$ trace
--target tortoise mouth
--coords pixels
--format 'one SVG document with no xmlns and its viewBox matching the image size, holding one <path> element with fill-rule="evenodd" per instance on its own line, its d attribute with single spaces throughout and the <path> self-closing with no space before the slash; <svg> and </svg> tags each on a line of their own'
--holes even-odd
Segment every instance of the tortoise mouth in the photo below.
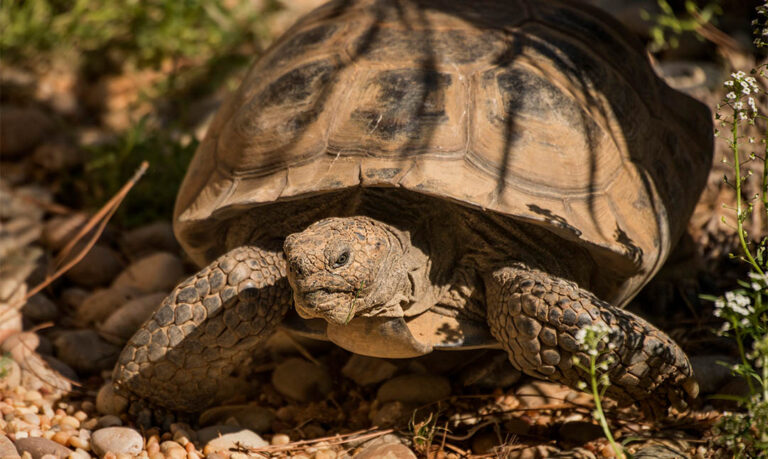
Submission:
<svg viewBox="0 0 768 459">
<path fill-rule="evenodd" d="M 348 322 L 355 312 L 356 299 L 352 292 L 345 290 L 322 287 L 300 292 L 294 296 L 296 309 L 302 317 L 309 318 L 321 318 L 331 323 L 344 324 Z"/>
</svg>

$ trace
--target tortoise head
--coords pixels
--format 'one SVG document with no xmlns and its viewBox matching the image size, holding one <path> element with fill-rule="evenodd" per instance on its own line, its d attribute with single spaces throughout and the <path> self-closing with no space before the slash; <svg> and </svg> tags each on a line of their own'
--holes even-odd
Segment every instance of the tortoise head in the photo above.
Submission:
<svg viewBox="0 0 768 459">
<path fill-rule="evenodd" d="M 355 317 L 383 316 L 402 317 L 401 303 L 408 301 L 409 283 L 406 269 L 401 260 L 407 251 L 407 241 L 394 227 L 366 217 L 351 217 L 347 218 L 329 218 L 316 222 L 301 232 L 289 235 L 285 240 L 284 249 L 289 268 L 288 278 L 294 293 L 294 301 L 298 314 L 304 318 L 323 318 L 333 324 L 344 325 Z"/>
</svg>

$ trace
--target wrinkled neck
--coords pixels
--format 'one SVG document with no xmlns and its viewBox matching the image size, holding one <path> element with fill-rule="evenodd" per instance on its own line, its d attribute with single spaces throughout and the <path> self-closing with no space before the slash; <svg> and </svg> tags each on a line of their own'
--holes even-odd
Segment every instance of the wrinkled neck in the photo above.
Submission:
<svg viewBox="0 0 768 459">
<path fill-rule="evenodd" d="M 390 277 L 395 288 L 390 303 L 397 302 L 402 310 L 402 316 L 411 316 L 416 315 L 430 308 L 435 302 L 435 297 L 429 277 L 431 264 L 429 255 L 413 243 L 411 232 L 397 229 L 386 224 L 388 232 L 392 235 L 392 244 L 399 247 L 397 258 L 389 269 L 389 275 L 396 278 Z M 382 275 L 387 276 L 385 271 Z"/>
</svg>

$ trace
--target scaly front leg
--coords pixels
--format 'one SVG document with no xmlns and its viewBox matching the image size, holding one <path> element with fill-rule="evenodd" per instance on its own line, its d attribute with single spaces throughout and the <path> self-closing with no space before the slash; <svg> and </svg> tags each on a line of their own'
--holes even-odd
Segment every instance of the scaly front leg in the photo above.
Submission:
<svg viewBox="0 0 768 459">
<path fill-rule="evenodd" d="M 150 318 L 129 341 L 122 352 L 113 373 L 113 379 L 117 389 L 132 398 L 146 399 L 151 403 L 174 411 L 193 412 L 200 411 L 226 394 L 220 394 L 220 382 L 273 333 L 292 303 L 292 294 L 286 278 L 286 264 L 281 250 L 269 251 L 249 245 L 230 251 L 176 287 Z"/>
<path fill-rule="evenodd" d="M 524 372 L 536 377 L 553 380 L 575 388 L 579 381 L 589 380 L 583 371 L 573 364 L 573 355 L 587 363 L 587 355 L 580 349 L 575 337 L 578 330 L 588 325 L 603 324 L 611 330 L 609 337 L 614 349 L 608 351 L 614 359 L 608 370 L 611 385 L 606 393 L 624 403 L 637 402 L 648 415 L 662 416 L 671 405 L 683 410 L 697 394 L 698 389 L 689 360 L 679 346 L 663 332 L 637 316 L 600 300 L 574 283 L 522 265 L 518 264 L 496 271 L 486 277 L 486 291 L 488 307 L 488 320 L 492 333 L 507 351 L 512 364 Z"/>
</svg>

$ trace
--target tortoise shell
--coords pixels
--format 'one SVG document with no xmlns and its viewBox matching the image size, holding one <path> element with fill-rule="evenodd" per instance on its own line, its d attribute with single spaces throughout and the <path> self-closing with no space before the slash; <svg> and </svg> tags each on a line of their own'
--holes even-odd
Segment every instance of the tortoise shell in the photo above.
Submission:
<svg viewBox="0 0 768 459">
<path fill-rule="evenodd" d="M 245 208 L 258 220 L 258 207 L 354 187 L 397 187 L 541 225 L 565 239 L 586 247 L 602 269 L 600 275 L 621 279 L 606 299 L 623 306 L 658 269 L 684 228 L 707 177 L 712 155 L 712 124 L 709 110 L 701 103 L 668 87 L 654 72 L 639 41 L 608 15 L 579 3 L 514 0 L 455 1 L 401 0 L 338 0 L 305 16 L 254 63 L 241 86 L 218 111 L 188 170 L 175 207 L 175 232 L 193 260 L 203 265 L 226 250 L 219 235 Z"/>
</svg>

